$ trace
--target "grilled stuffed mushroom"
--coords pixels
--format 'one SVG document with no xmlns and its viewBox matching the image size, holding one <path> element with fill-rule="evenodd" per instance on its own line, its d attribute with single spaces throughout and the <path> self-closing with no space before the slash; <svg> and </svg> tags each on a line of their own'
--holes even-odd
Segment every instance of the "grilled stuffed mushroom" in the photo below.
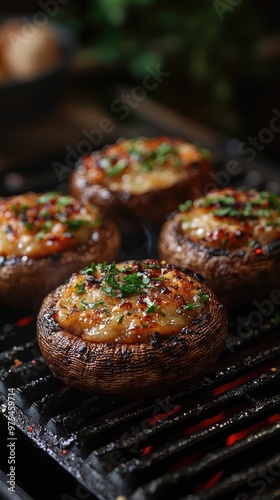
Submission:
<svg viewBox="0 0 280 500">
<path fill-rule="evenodd" d="M 72 197 L 50 192 L 44 194 L 30 193 L 0 199 L 0 219 L 1 223 L 0 246 L 0 301 L 17 308 L 32 308 L 42 300 L 49 291 L 55 288 L 74 272 L 92 261 L 98 261 L 102 258 L 112 261 L 116 258 L 120 245 L 120 234 L 114 223 L 102 220 L 97 209 L 90 204 L 83 205 Z"/>
<path fill-rule="evenodd" d="M 217 294 L 222 302 L 229 308 L 233 308 L 251 304 L 254 299 L 267 296 L 271 291 L 279 287 L 280 255 L 280 199 L 276 195 L 265 192 L 259 192 L 253 189 L 239 189 L 230 187 L 223 189 L 211 191 L 207 196 L 199 198 L 194 201 L 188 201 L 180 206 L 178 211 L 167 220 L 162 228 L 159 240 L 159 255 L 175 265 L 189 268 L 195 272 L 201 273 Z"/>
<path fill-rule="evenodd" d="M 39 312 L 37 326 L 37 337 L 42 354 L 53 373 L 68 384 L 90 393 L 116 395 L 131 398 L 143 398 L 183 387 L 199 379 L 213 366 L 223 349 L 227 325 L 227 319 L 224 307 L 219 303 L 215 295 L 199 277 L 164 262 L 149 259 L 141 261 L 130 261 L 109 265 L 105 263 L 93 264 L 80 272 L 73 274 L 68 283 L 61 286 L 46 297 Z"/>
<path fill-rule="evenodd" d="M 70 179 L 70 191 L 75 197 L 85 200 L 89 200 L 107 212 L 125 211 L 150 220 L 159 221 L 168 213 L 175 209 L 180 201 L 184 201 L 187 197 L 194 198 L 196 192 L 203 193 L 205 184 L 209 178 L 209 173 L 212 169 L 209 151 L 197 147 L 178 138 L 164 137 L 153 138 L 121 139 L 117 143 L 107 146 L 101 150 L 82 157 L 76 169 Z"/>
</svg>

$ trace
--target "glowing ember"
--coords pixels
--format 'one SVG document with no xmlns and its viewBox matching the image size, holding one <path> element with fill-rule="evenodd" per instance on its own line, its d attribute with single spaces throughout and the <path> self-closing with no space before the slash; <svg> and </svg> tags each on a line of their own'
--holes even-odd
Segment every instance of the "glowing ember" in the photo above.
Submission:
<svg viewBox="0 0 280 500">
<path fill-rule="evenodd" d="M 249 377 L 245 376 L 243 376 L 230 383 L 225 384 L 213 390 L 213 396 L 216 396 L 241 385 L 249 380 Z"/>
<path fill-rule="evenodd" d="M 13 362 L 14 362 L 15 367 L 18 367 L 22 365 L 23 364 L 22 361 L 17 358 L 14 358 Z"/>
<path fill-rule="evenodd" d="M 27 429 L 28 433 L 29 432 L 33 431 L 33 426 L 29 426 Z"/>
<path fill-rule="evenodd" d="M 217 422 L 224 420 L 226 416 L 225 416 L 224 412 L 219 413 L 221 414 L 215 415 L 215 416 L 204 420 L 198 424 L 195 425 L 189 428 L 184 431 L 184 434 L 189 435 L 191 435 L 198 431 L 209 427 Z"/>
<path fill-rule="evenodd" d="M 219 480 L 223 474 L 224 473 L 224 469 L 223 471 L 220 471 L 216 474 L 209 480 L 198 487 L 195 491 L 198 492 L 212 488 Z"/>
<path fill-rule="evenodd" d="M 152 448 L 152 446 L 149 446 L 145 448 L 142 454 L 143 456 L 149 454 L 151 452 Z"/>
<path fill-rule="evenodd" d="M 31 316 L 28 316 L 24 317 L 17 321 L 16 324 L 17 327 L 23 327 L 28 325 L 33 321 L 33 317 Z"/>
<path fill-rule="evenodd" d="M 225 384 L 214 389 L 212 393 L 214 397 L 215 396 L 224 393 L 233 388 L 241 386 L 241 385 L 262 375 L 269 371 L 278 371 L 275 367 L 275 362 L 270 362 L 265 365 L 263 365 L 254 370 L 251 371 L 251 372 L 244 376 L 240 377 L 232 382 Z"/>
<path fill-rule="evenodd" d="M 228 437 L 226 442 L 227 446 L 231 446 L 232 445 L 236 442 L 246 438 L 248 436 L 253 433 L 257 432 L 268 425 L 280 421 L 280 413 L 279 413 L 272 416 L 261 422 L 259 422 L 255 424 L 247 429 L 234 434 Z"/>
<path fill-rule="evenodd" d="M 153 425 L 159 421 L 162 420 L 168 416 L 173 415 L 177 413 L 181 410 L 182 410 L 182 406 L 180 405 L 176 405 L 171 411 L 157 415 L 149 421 L 149 425 Z"/>
</svg>

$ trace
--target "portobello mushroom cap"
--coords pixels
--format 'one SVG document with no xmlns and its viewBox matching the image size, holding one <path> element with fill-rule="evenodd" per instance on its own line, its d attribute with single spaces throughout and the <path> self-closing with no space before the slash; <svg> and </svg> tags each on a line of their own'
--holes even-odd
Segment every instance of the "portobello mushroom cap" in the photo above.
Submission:
<svg viewBox="0 0 280 500">
<path fill-rule="evenodd" d="M 243 309 L 255 306 L 254 300 L 268 298 L 273 291 L 279 288 L 280 282 L 280 200 L 276 195 L 257 191 L 253 189 L 245 190 L 231 187 L 223 189 L 211 191 L 207 196 L 181 206 L 181 211 L 174 212 L 161 228 L 158 244 L 159 257 L 181 268 L 187 267 L 193 271 L 202 275 L 228 310 Z"/>
<path fill-rule="evenodd" d="M 101 218 L 96 208 L 83 205 L 72 197 L 51 193 L 40 194 L 36 193 L 27 194 L 4 198 L 0 202 L 0 214 L 2 233 L 0 240 L 0 302 L 13 308 L 37 311 L 44 297 L 68 278 L 73 272 L 90 263 L 102 259 L 112 262 L 118 254 L 121 242 L 120 232 L 114 222 Z M 60 211 L 56 210 L 59 205 Z"/>
<path fill-rule="evenodd" d="M 180 270 L 163 262 L 148 259 L 141 261 L 131 261 L 109 266 L 99 264 L 72 276 L 69 283 L 52 292 L 45 298 L 37 317 L 37 339 L 42 354 L 52 372 L 67 384 L 89 393 L 140 399 L 170 392 L 190 385 L 205 375 L 215 364 L 223 349 L 228 325 L 225 309 L 218 301 L 214 292 L 196 275 L 186 270 Z"/>
<path fill-rule="evenodd" d="M 208 150 L 199 148 L 178 138 L 173 138 L 164 136 L 155 138 L 121 139 L 114 144 L 107 146 L 102 150 L 83 156 L 77 164 L 76 168 L 70 177 L 69 190 L 76 198 L 92 202 L 106 213 L 122 213 L 127 211 L 141 218 L 161 222 L 165 215 L 176 209 L 179 203 L 184 201 L 188 197 L 193 199 L 197 193 L 205 193 L 205 183 L 209 182 L 212 165 L 211 156 Z"/>
</svg>

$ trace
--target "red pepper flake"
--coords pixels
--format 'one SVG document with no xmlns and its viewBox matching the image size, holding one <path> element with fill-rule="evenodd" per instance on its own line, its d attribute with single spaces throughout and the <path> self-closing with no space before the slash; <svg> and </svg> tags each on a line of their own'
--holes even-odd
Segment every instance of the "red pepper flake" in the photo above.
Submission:
<svg viewBox="0 0 280 500">
<path fill-rule="evenodd" d="M 33 426 L 29 426 L 27 429 L 27 431 L 31 432 L 31 430 L 32 432 L 34 428 L 33 427 Z"/>
<path fill-rule="evenodd" d="M 260 255 L 264 252 L 263 251 L 261 248 L 257 248 L 255 251 L 255 254 Z"/>
<path fill-rule="evenodd" d="M 62 450 L 61 453 L 61 455 L 66 455 L 67 454 L 67 450 Z"/>
</svg>

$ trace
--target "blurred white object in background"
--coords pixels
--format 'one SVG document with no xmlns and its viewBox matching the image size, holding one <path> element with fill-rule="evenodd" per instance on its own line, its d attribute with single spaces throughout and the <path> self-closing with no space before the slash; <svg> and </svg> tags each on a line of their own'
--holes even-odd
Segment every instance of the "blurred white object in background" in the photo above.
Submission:
<svg viewBox="0 0 280 500">
<path fill-rule="evenodd" d="M 13 18 L 15 19 L 9 19 L 0 25 L 0 80 L 6 82 L 16 80 L 24 80 L 30 78 L 50 69 L 58 62 L 61 57 L 61 50 L 53 27 L 49 23 L 45 26 L 32 26 L 32 32 L 29 27 L 30 23 L 26 20 Z"/>
</svg>

